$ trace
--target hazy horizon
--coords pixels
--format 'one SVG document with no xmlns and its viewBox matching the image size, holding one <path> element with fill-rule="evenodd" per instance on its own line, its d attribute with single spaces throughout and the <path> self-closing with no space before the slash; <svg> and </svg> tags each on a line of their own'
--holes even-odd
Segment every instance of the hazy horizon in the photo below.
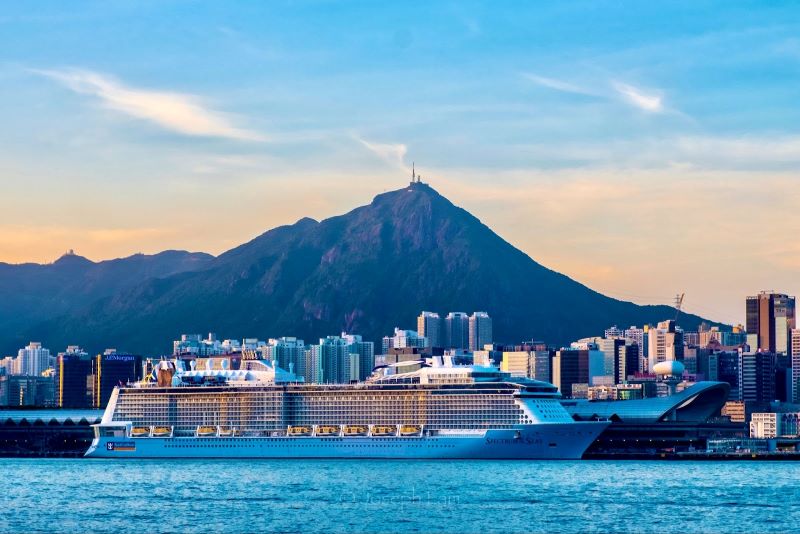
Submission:
<svg viewBox="0 0 800 534">
<path fill-rule="evenodd" d="M 273 228 L 308 216 L 319 220 L 345 212 L 407 182 L 413 160 L 426 182 L 536 261 L 609 296 L 642 304 L 669 304 L 675 293 L 686 292 L 685 310 L 729 324 L 744 322 L 744 296 L 766 289 L 799 294 L 800 245 L 792 237 L 800 222 L 797 170 L 800 159 L 800 108 L 796 105 L 800 84 L 800 20 L 792 3 L 774 2 L 756 9 L 722 2 L 681 2 L 659 5 L 588 2 L 504 6 L 488 2 L 380 5 L 312 1 L 229 6 L 210 2 L 170 2 L 148 4 L 108 3 L 7 5 L 0 16 L 0 147 L 0 262 L 52 262 L 69 249 L 96 261 L 172 249 L 219 254 Z"/>
</svg>

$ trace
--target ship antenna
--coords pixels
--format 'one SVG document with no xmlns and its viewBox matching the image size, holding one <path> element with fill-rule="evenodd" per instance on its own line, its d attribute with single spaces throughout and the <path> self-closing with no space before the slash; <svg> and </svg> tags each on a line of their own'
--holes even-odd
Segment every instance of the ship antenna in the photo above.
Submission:
<svg viewBox="0 0 800 534">
<path fill-rule="evenodd" d="M 415 163 L 413 161 L 412 164 L 412 181 L 413 183 L 416 179 L 415 167 Z"/>
</svg>

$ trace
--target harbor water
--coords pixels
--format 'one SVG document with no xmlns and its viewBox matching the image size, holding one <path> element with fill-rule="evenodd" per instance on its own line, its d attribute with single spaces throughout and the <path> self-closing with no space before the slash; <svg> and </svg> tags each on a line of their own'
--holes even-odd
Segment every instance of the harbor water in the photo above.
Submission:
<svg viewBox="0 0 800 534">
<path fill-rule="evenodd" d="M 1 531 L 98 532 L 204 531 L 209 532 L 479 532 L 483 533 L 544 532 L 781 532 L 796 529 L 800 522 L 800 508 L 793 506 L 800 496 L 800 462 L 580 461 L 367 461 L 345 460 L 285 461 L 221 460 L 187 461 L 51 459 L 0 459 Z"/>
</svg>

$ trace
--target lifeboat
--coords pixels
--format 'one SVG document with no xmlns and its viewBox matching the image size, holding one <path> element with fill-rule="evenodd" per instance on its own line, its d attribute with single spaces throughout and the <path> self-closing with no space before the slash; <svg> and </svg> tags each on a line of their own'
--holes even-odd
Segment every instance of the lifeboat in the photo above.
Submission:
<svg viewBox="0 0 800 534">
<path fill-rule="evenodd" d="M 312 433 L 312 428 L 308 426 L 289 426 L 288 429 L 287 434 L 292 437 L 310 436 Z"/>
<path fill-rule="evenodd" d="M 371 435 L 376 437 L 395 436 L 397 431 L 397 427 L 393 425 L 372 425 Z"/>
<path fill-rule="evenodd" d="M 214 426 L 199 426 L 196 433 L 197 437 L 207 437 L 216 436 L 217 432 L 217 428 Z"/>
<path fill-rule="evenodd" d="M 340 431 L 340 427 L 337 425 L 319 425 L 316 427 L 315 434 L 317 436 L 334 436 L 338 435 Z"/>
<path fill-rule="evenodd" d="M 421 435 L 422 429 L 422 425 L 402 425 L 400 428 L 400 435 L 408 437 L 409 436 L 417 436 Z"/>
<path fill-rule="evenodd" d="M 367 436 L 369 431 L 368 427 L 364 425 L 345 425 L 343 431 L 343 435 L 351 437 L 356 436 Z"/>
<path fill-rule="evenodd" d="M 152 434 L 153 437 L 169 437 L 172 433 L 172 427 L 160 426 L 156 426 L 158 427 L 154 427 Z"/>
<path fill-rule="evenodd" d="M 220 427 L 219 430 L 219 436 L 222 437 L 230 437 L 234 435 L 234 429 L 233 429 L 229 427 Z"/>
<path fill-rule="evenodd" d="M 131 430 L 131 437 L 148 437 L 150 434 L 150 428 L 148 427 L 133 427 Z"/>
</svg>

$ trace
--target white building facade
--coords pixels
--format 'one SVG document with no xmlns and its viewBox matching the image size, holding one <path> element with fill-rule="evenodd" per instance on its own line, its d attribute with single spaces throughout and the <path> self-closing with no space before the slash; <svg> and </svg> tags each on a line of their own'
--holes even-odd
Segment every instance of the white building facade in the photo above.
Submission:
<svg viewBox="0 0 800 534">
<path fill-rule="evenodd" d="M 31 342 L 26 347 L 18 351 L 18 362 L 15 374 L 31 376 L 41 376 L 42 373 L 51 367 L 51 355 L 49 349 L 42 347 L 41 343 L 37 342 Z"/>
</svg>

